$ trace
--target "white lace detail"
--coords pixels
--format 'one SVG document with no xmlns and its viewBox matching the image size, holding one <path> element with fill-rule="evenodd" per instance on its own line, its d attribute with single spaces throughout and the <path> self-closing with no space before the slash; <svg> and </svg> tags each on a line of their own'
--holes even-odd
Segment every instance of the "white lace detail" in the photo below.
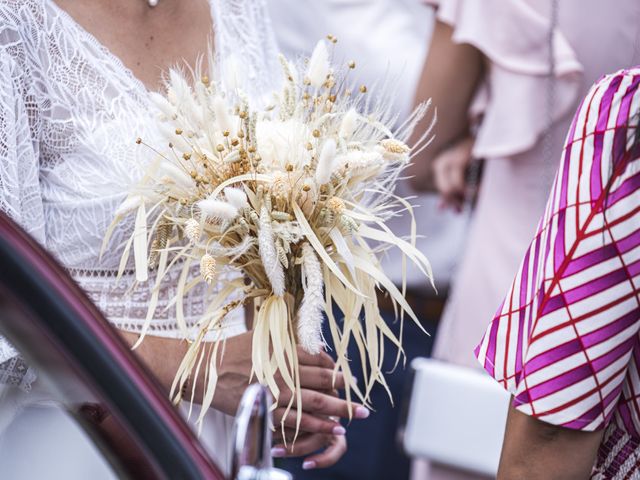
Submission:
<svg viewBox="0 0 640 480">
<path fill-rule="evenodd" d="M 118 228 L 105 255 L 98 261 L 102 241 L 116 209 L 125 197 L 129 188 L 141 175 L 149 153 L 142 148 L 133 148 L 138 135 L 153 143 L 156 133 L 147 129 L 150 117 L 148 91 L 127 67 L 51 0 L 0 0 L 0 207 L 56 256 L 115 325 L 128 330 L 139 330 L 144 320 L 150 285 L 138 285 L 129 296 L 124 293 L 134 283 L 131 275 L 125 275 L 120 285 L 115 285 L 113 272 L 117 269 L 124 243 L 133 228 L 131 222 Z M 253 98 L 259 98 L 271 89 L 277 76 L 277 52 L 263 0 L 210 0 L 215 28 L 218 72 L 224 73 L 225 58 L 233 53 L 240 56 L 247 71 L 242 87 Z M 24 386 L 33 379 L 8 342 L 0 336 L 0 380 Z M 165 309 L 172 294 L 171 278 L 162 289 L 154 331 L 177 332 L 174 309 Z M 207 297 L 203 288 L 192 289 L 185 301 L 185 316 L 191 324 L 204 310 Z M 237 310 L 229 322 L 236 325 L 243 312 Z"/>
</svg>

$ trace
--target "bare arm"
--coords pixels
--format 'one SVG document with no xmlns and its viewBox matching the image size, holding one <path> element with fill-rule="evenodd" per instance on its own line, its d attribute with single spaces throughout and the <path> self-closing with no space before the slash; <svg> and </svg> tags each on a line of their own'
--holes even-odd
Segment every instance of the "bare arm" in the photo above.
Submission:
<svg viewBox="0 0 640 480">
<path fill-rule="evenodd" d="M 522 413 L 510 406 L 497 480 L 583 480 L 589 478 L 603 435 L 602 431 L 589 432 L 573 430 L 549 424 Z"/>
<path fill-rule="evenodd" d="M 428 55 L 421 76 L 416 95 L 416 104 L 431 98 L 437 111 L 438 119 L 435 129 L 435 138 L 431 145 L 414 158 L 413 165 L 409 167 L 408 173 L 413 176 L 412 185 L 416 190 L 433 189 L 432 163 L 435 158 L 446 148 L 469 134 L 468 110 L 483 73 L 483 56 L 480 51 L 471 45 L 454 43 L 452 39 L 453 28 L 441 21 L 436 21 Z M 427 127 L 431 119 L 426 118 L 419 124 L 414 133 L 414 142 Z"/>
</svg>

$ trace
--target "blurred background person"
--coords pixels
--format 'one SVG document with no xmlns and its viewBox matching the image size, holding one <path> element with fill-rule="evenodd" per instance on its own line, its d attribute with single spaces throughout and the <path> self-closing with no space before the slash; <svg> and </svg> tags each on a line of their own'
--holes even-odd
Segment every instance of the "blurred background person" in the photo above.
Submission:
<svg viewBox="0 0 640 480">
<path fill-rule="evenodd" d="M 457 208 L 468 198 L 470 187 L 467 174 L 473 159 L 484 159 L 484 170 L 466 246 L 438 332 L 434 357 L 459 365 L 479 369 L 473 350 L 509 285 L 541 215 L 572 114 L 592 83 L 604 74 L 638 62 L 640 58 L 640 4 L 635 0 L 622 0 L 613 4 L 592 0 L 430 0 L 438 15 L 429 53 L 418 89 L 417 100 L 432 98 L 439 114 L 435 141 L 411 167 L 413 186 L 418 189 L 436 187 L 447 204 Z M 475 478 L 435 468 L 431 475 L 424 473 L 422 478 Z"/>
<path fill-rule="evenodd" d="M 366 84 L 372 95 L 389 95 L 400 124 L 411 111 L 416 87 L 426 54 L 433 23 L 432 11 L 418 0 L 269 0 L 270 11 L 279 46 L 285 55 L 293 57 L 310 54 L 318 40 L 329 34 L 336 36 L 334 59 L 336 64 L 345 64 L 352 60 L 356 62 L 354 85 Z M 372 394 L 372 405 L 376 409 L 365 423 L 347 425 L 348 453 L 334 468 L 320 472 L 303 472 L 299 460 L 285 460 L 286 467 L 301 479 L 408 479 L 410 463 L 397 442 L 397 433 L 406 377 L 405 368 L 401 365 L 386 377 L 392 392 L 395 408 L 391 407 L 386 391 L 378 385 Z M 438 293 L 437 295 L 418 270 L 409 269 L 407 299 L 427 330 L 434 335 L 453 270 L 464 239 L 466 224 L 465 216 L 441 210 L 437 195 L 423 193 L 410 201 L 416 206 L 415 213 L 419 237 L 417 246 L 432 262 Z M 415 356 L 429 356 L 433 337 L 427 337 L 409 320 L 405 320 L 404 343 L 408 363 Z M 401 285 L 402 261 L 399 252 L 392 251 L 384 261 L 385 272 L 396 284 Z M 410 216 L 404 215 L 394 219 L 388 224 L 396 234 L 408 235 L 411 227 Z M 395 347 L 387 341 L 385 371 L 391 371 L 395 363 Z M 394 318 L 392 306 L 386 298 L 380 297 L 379 301 L 385 318 L 392 322 Z M 415 196 L 415 191 L 405 180 L 397 193 L 402 196 Z M 390 80 L 391 88 L 381 91 L 385 79 Z M 391 326 L 398 335 L 399 321 Z M 350 351 L 353 357 L 358 355 L 355 345 Z"/>
</svg>

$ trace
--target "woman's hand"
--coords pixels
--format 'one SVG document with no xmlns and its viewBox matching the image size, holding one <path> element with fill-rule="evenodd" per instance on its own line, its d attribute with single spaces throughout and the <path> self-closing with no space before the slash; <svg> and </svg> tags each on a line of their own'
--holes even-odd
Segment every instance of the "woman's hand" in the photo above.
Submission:
<svg viewBox="0 0 640 480">
<path fill-rule="evenodd" d="M 272 449 L 272 456 L 276 458 L 293 457 L 306 457 L 303 461 L 303 469 L 308 470 L 318 468 L 327 468 L 337 463 L 347 451 L 347 444 L 346 437 L 339 435 L 315 434 L 307 434 L 299 437 L 294 444 L 277 444 Z"/>
<path fill-rule="evenodd" d="M 332 359 L 324 353 L 311 355 L 298 348 L 298 357 L 300 369 L 302 408 L 300 427 L 301 432 L 337 435 L 344 435 L 345 429 L 336 421 L 327 417 L 349 418 L 348 403 L 332 394 L 331 390 L 344 388 L 344 379 L 341 373 L 334 378 L 333 370 L 335 365 Z M 213 403 L 215 408 L 231 415 L 235 414 L 241 397 L 249 383 L 252 363 L 251 357 L 253 332 L 246 333 L 227 339 L 223 356 L 218 368 L 218 379 Z M 277 380 L 280 393 L 274 413 L 274 423 L 277 429 L 283 424 L 289 428 L 296 428 L 297 414 L 297 401 L 293 401 L 293 406 L 285 417 L 286 411 L 293 394 L 287 387 L 280 376 Z M 369 410 L 359 404 L 352 404 L 354 418 L 363 419 L 369 417 Z"/>
<path fill-rule="evenodd" d="M 314 356 L 298 349 L 302 392 L 301 432 L 337 435 L 344 435 L 345 429 L 338 422 L 328 417 L 349 418 L 349 411 L 347 402 L 334 396 L 331 390 L 344 388 L 344 380 L 342 375 L 337 375 L 334 384 L 333 377 L 334 362 L 324 353 Z M 218 379 L 212 407 L 231 415 L 235 415 L 242 396 L 250 381 L 252 362 L 252 331 L 227 339 L 218 366 Z M 138 356 L 155 375 L 167 392 L 169 392 L 177 370 L 188 348 L 186 342 L 176 339 L 147 336 L 135 351 Z M 292 392 L 288 390 L 282 379 L 277 379 L 281 390 L 274 413 L 274 424 L 279 427 L 283 422 L 285 427 L 295 428 L 297 418 L 296 401 L 285 418 L 286 409 L 292 396 Z M 202 402 L 204 390 L 204 372 L 201 371 L 200 378 L 194 379 L 196 388 L 194 402 Z M 369 410 L 359 404 L 352 404 L 354 418 L 363 419 L 369 417 Z M 131 346 L 136 342 L 138 335 L 122 331 L 122 335 Z"/>
<path fill-rule="evenodd" d="M 467 172 L 472 160 L 473 137 L 466 137 L 446 149 L 435 158 L 433 166 L 433 170 L 434 182 L 437 190 L 441 195 L 443 204 L 453 208 L 459 212 L 462 208 L 467 198 L 472 192 L 468 192 L 467 177 Z"/>
</svg>

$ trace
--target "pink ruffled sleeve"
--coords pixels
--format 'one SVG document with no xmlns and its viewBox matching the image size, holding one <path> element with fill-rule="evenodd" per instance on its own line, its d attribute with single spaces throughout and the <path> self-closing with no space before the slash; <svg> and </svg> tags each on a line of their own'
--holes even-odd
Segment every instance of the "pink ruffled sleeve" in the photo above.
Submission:
<svg viewBox="0 0 640 480">
<path fill-rule="evenodd" d="M 438 8 L 437 19 L 454 27 L 453 41 L 474 45 L 483 53 L 489 62 L 486 82 L 480 89 L 470 110 L 470 116 L 483 115 L 477 132 L 474 155 L 479 158 L 491 158 L 511 156 L 528 151 L 535 145 L 548 126 L 549 117 L 545 101 L 548 94 L 549 50 L 548 46 L 549 20 L 539 13 L 523 0 L 427 0 L 426 3 Z M 554 121 L 570 114 L 574 109 L 579 95 L 583 68 L 570 44 L 560 30 L 555 30 L 554 43 L 556 67 L 554 105 L 551 114 Z"/>
</svg>

